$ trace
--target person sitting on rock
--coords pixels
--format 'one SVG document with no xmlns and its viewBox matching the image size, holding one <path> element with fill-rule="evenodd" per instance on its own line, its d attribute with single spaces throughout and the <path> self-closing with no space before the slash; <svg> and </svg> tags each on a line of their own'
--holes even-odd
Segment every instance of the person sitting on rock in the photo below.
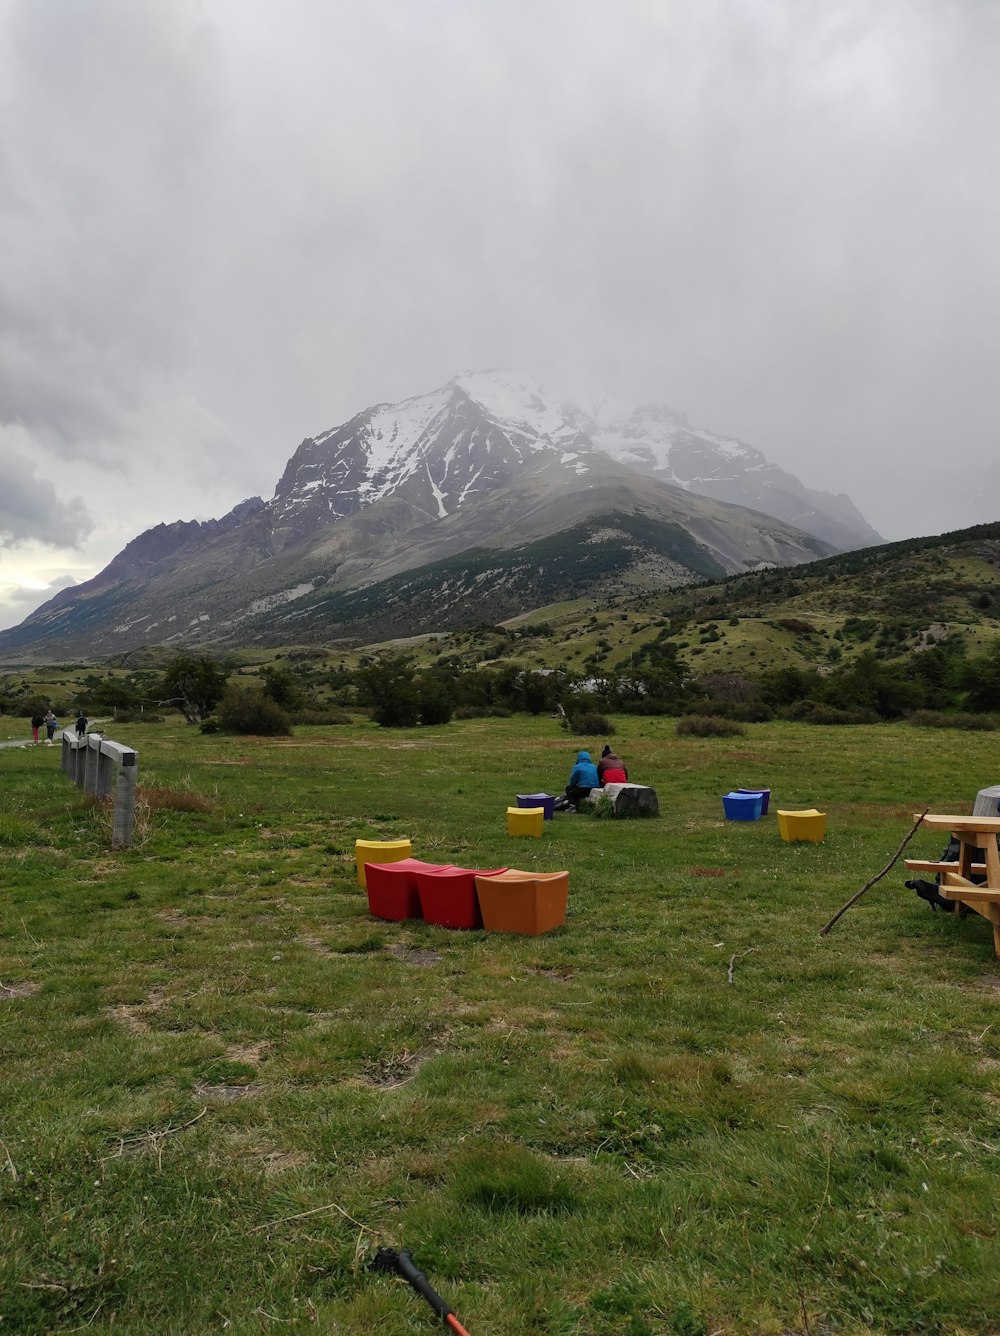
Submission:
<svg viewBox="0 0 1000 1336">
<path fill-rule="evenodd" d="M 574 808 L 586 798 L 593 789 L 600 787 L 597 769 L 587 751 L 579 751 L 576 761 L 571 771 L 565 793 L 569 805 Z"/>
<path fill-rule="evenodd" d="M 605 745 L 597 769 L 599 782 L 602 787 L 609 783 L 628 783 L 628 772 L 622 760 L 614 753 L 609 745 Z"/>
</svg>

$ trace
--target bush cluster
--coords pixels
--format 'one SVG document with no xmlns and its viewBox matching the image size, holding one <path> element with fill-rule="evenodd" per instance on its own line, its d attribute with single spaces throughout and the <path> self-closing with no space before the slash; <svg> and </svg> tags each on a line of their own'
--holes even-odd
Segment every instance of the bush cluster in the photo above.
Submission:
<svg viewBox="0 0 1000 1336">
<path fill-rule="evenodd" d="M 918 727 L 933 728 L 950 728 L 971 731 L 996 731 L 996 721 L 986 715 L 966 712 L 945 713 L 940 711 L 920 710 L 912 713 L 906 722 Z"/>
<path fill-rule="evenodd" d="M 744 725 L 738 721 L 717 716 L 692 715 L 679 720 L 676 726 L 676 736 L 716 737 L 745 736 L 747 731 Z"/>
<path fill-rule="evenodd" d="M 843 708 L 807 700 L 793 706 L 783 712 L 782 717 L 790 720 L 818 725 L 855 725 L 876 724 L 880 722 L 880 717 L 875 710 L 864 708 Z"/>
<path fill-rule="evenodd" d="M 604 716 L 595 712 L 585 712 L 567 716 L 562 725 L 575 735 L 596 735 L 613 736 L 616 730 L 613 724 Z"/>
<path fill-rule="evenodd" d="M 229 683 L 218 709 L 219 722 L 225 731 L 244 735 L 267 736 L 288 736 L 291 732 L 291 722 L 287 713 L 260 690 Z"/>
<path fill-rule="evenodd" d="M 342 709 L 326 707 L 316 709 L 298 710 L 290 714 L 291 723 L 298 725 L 332 725 L 337 726 L 348 725 L 353 722 L 352 717 L 348 712 Z"/>
</svg>

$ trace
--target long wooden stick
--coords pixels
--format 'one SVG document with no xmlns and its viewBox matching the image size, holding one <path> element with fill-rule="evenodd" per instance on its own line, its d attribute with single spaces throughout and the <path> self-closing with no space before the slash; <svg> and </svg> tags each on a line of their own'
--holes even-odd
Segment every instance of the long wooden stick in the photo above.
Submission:
<svg viewBox="0 0 1000 1336">
<path fill-rule="evenodd" d="M 915 834 L 929 811 L 929 807 L 925 807 L 914 823 L 912 827 L 889 862 L 841 907 L 825 925 L 820 931 L 820 935 L 827 935 L 840 918 L 873 886 L 885 876 L 899 860 L 906 846 Z"/>
</svg>

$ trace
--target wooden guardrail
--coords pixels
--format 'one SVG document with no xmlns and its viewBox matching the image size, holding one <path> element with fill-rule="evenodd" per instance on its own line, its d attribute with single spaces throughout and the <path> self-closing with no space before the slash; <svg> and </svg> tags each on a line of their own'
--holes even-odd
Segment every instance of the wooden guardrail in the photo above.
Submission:
<svg viewBox="0 0 1000 1336">
<path fill-rule="evenodd" d="M 61 767 L 79 788 L 96 797 L 108 796 L 114 787 L 115 795 L 112 834 L 112 848 L 126 848 L 131 846 L 133 837 L 137 781 L 138 757 L 136 751 L 94 733 L 81 736 L 66 728 L 62 733 Z"/>
</svg>

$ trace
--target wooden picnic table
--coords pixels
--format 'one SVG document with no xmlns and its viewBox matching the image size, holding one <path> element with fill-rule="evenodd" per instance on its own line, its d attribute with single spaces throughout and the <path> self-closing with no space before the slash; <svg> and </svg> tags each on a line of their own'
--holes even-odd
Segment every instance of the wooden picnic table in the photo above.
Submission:
<svg viewBox="0 0 1000 1336">
<path fill-rule="evenodd" d="M 942 814 L 925 814 L 921 824 L 928 829 L 947 831 L 959 844 L 959 858 L 957 862 L 938 860 L 904 860 L 908 869 L 940 873 L 940 893 L 943 898 L 956 901 L 961 915 L 971 909 L 988 919 L 993 927 L 995 955 L 1000 959 L 1000 849 L 997 844 L 1000 833 L 1000 816 L 966 816 Z M 977 885 L 971 879 L 973 874 L 985 876 L 985 884 Z"/>
</svg>

